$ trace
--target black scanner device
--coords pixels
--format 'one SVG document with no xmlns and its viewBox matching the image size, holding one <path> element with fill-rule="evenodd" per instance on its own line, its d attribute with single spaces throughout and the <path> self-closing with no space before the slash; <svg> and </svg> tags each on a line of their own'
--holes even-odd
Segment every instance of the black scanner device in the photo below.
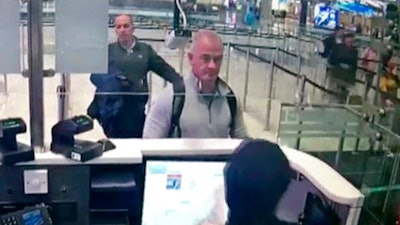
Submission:
<svg viewBox="0 0 400 225">
<path fill-rule="evenodd" d="M 83 115 L 75 116 L 69 119 L 61 121 L 56 124 L 52 127 L 52 136 L 51 151 L 57 154 L 61 154 L 76 161 L 84 162 L 100 156 L 106 151 L 110 149 L 110 144 L 105 144 L 105 140 L 96 142 L 83 140 L 79 140 L 75 139 L 74 135 L 80 134 L 89 131 L 93 129 L 93 120 L 87 116 Z M 115 147 L 112 143 L 111 147 Z"/>
<path fill-rule="evenodd" d="M 0 120 L 0 162 L 4 165 L 12 165 L 16 163 L 21 162 L 30 161 L 35 159 L 33 150 L 31 146 L 21 143 L 17 142 L 17 138 L 16 137 L 18 134 L 25 133 L 27 130 L 26 124 L 22 118 L 8 118 Z"/>
</svg>

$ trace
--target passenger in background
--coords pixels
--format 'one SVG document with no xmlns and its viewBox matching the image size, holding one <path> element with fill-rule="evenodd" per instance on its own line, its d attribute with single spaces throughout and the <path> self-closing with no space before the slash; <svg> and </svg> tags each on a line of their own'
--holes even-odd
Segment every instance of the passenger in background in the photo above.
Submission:
<svg viewBox="0 0 400 225">
<path fill-rule="evenodd" d="M 377 51 L 378 47 L 376 46 L 368 46 L 364 51 L 362 55 L 362 59 L 363 59 L 362 63 L 362 67 L 366 70 L 364 76 L 366 84 L 366 89 L 364 99 L 366 99 L 369 91 L 372 86 L 374 78 L 375 75 L 377 71 L 378 53 Z"/>
<path fill-rule="evenodd" d="M 97 88 L 96 92 L 114 92 L 109 94 L 96 95 L 88 109 L 88 115 L 98 120 L 108 138 L 141 138 L 145 119 L 145 106 L 148 100 L 149 92 L 147 77 L 148 71 L 153 71 L 169 82 L 183 85 L 182 79 L 176 71 L 154 51 L 150 45 L 139 41 L 134 35 L 134 26 L 132 18 L 128 15 L 120 15 L 115 18 L 115 32 L 118 39 L 116 42 L 109 44 L 109 69 L 108 74 L 91 74 L 91 81 Z M 114 94 L 122 92 L 125 94 L 117 95 Z"/>
<path fill-rule="evenodd" d="M 247 133 L 243 118 L 243 112 L 241 107 L 229 86 L 222 80 L 219 77 L 220 68 L 223 60 L 223 44 L 220 38 L 215 32 L 208 30 L 199 30 L 192 43 L 191 50 L 188 54 L 189 61 L 193 71 L 184 78 L 185 90 L 185 96 L 179 96 L 169 87 L 160 95 L 156 98 L 152 104 L 145 123 L 143 135 L 144 138 L 162 138 L 173 137 L 196 138 L 243 138 L 247 137 Z"/>
<path fill-rule="evenodd" d="M 379 86 L 379 87 L 381 94 L 382 106 L 385 107 L 393 107 L 395 102 L 400 96 L 400 81 L 399 77 L 397 73 L 397 67 L 396 63 L 393 58 L 390 58 L 386 63 L 384 66 L 383 73 L 380 77 Z"/>
<path fill-rule="evenodd" d="M 344 31 L 345 30 L 341 27 L 340 26 L 336 27 L 333 33 L 332 33 L 321 42 L 323 42 L 324 50 L 320 55 L 325 58 L 327 58 L 330 56 L 331 52 L 335 47 L 336 45 L 341 43 L 342 42 L 342 38 Z"/>
<path fill-rule="evenodd" d="M 343 36 L 343 44 L 337 44 L 333 49 L 330 56 L 329 60 L 331 67 L 328 74 L 328 89 L 337 93 L 337 96 L 332 98 L 332 103 L 345 104 L 351 88 L 355 84 L 357 68 L 358 55 L 358 51 L 354 44 L 354 34 L 348 33 Z"/>
</svg>

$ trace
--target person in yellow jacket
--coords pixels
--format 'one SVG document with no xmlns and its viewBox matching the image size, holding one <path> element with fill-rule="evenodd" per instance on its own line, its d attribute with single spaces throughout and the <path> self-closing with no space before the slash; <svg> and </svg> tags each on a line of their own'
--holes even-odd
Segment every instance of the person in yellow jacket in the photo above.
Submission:
<svg viewBox="0 0 400 225">
<path fill-rule="evenodd" d="M 400 87 L 400 80 L 397 74 L 397 68 L 396 64 L 393 60 L 389 60 L 385 69 L 384 73 L 380 78 L 379 84 L 379 88 L 381 92 L 382 100 L 385 106 L 389 107 L 393 107 L 394 100 L 398 98 L 398 90 Z"/>
</svg>

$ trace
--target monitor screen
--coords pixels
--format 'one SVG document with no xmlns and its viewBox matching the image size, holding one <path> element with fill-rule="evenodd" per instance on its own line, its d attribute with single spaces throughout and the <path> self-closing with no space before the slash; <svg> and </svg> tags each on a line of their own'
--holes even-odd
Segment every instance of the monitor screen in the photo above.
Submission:
<svg viewBox="0 0 400 225">
<path fill-rule="evenodd" d="M 226 162 L 172 161 L 147 161 L 146 168 L 142 223 L 142 225 L 200 225 L 225 224 L 228 211 L 224 198 L 224 183 L 223 170 Z"/>
<path fill-rule="evenodd" d="M 315 6 L 314 11 L 314 26 L 320 28 L 333 29 L 338 26 L 339 22 L 338 15 L 338 11 L 333 8 L 330 6 L 324 3 L 320 3 Z"/>
</svg>

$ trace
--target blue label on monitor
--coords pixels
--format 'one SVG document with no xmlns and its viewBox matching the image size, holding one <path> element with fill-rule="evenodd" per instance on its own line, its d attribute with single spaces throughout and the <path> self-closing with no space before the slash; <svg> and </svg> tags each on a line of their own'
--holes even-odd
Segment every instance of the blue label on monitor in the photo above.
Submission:
<svg viewBox="0 0 400 225">
<path fill-rule="evenodd" d="M 169 190 L 180 190 L 181 188 L 181 175 L 179 174 L 170 174 L 168 175 L 167 176 L 167 182 L 166 189 Z"/>
<path fill-rule="evenodd" d="M 152 174 L 165 174 L 167 171 L 167 166 L 164 164 L 154 164 L 156 165 L 152 165 L 148 167 L 149 173 Z"/>
</svg>

